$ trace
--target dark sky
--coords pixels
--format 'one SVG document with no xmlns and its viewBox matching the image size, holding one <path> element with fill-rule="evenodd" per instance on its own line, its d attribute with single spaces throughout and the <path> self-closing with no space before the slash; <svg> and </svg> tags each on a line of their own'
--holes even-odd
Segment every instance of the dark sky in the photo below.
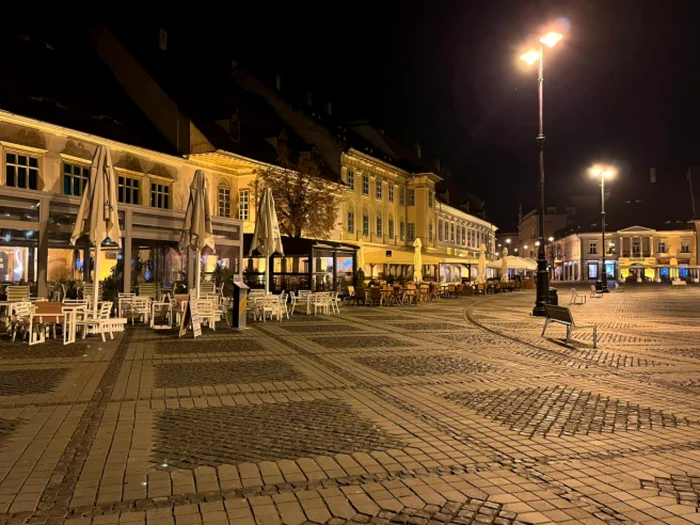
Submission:
<svg viewBox="0 0 700 525">
<path fill-rule="evenodd" d="M 516 217 L 519 201 L 527 211 L 537 203 L 537 97 L 536 66 L 529 69 L 518 59 L 550 22 L 565 20 L 570 24 L 563 42 L 545 55 L 545 116 L 547 195 L 551 204 L 567 204 L 566 195 L 585 192 L 595 194 L 597 187 L 586 175 L 586 168 L 596 161 L 615 162 L 621 171 L 612 191 L 632 192 L 649 179 L 649 167 L 656 166 L 660 182 L 678 185 L 681 196 L 686 190 L 685 173 L 689 166 L 699 162 L 700 84 L 700 1 L 675 0 L 479 0 L 412 0 L 373 2 L 358 0 L 351 2 L 285 2 L 283 8 L 272 3 L 233 3 L 228 7 L 204 7 L 197 13 L 171 11 L 153 18 L 112 15 L 107 20 L 135 34 L 156 23 L 168 27 L 171 50 L 183 54 L 183 81 L 206 81 L 207 75 L 225 74 L 232 58 L 249 69 L 271 73 L 282 71 L 284 87 L 312 90 L 315 101 L 332 99 L 334 111 L 348 118 L 366 117 L 407 145 L 419 141 L 426 156 L 437 157 L 452 168 L 456 186 L 486 198 L 488 215 L 504 226 Z"/>
</svg>

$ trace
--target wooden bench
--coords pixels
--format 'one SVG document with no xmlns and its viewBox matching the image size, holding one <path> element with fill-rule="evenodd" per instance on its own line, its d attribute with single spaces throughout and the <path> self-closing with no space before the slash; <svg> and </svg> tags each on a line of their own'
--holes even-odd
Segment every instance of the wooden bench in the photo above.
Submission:
<svg viewBox="0 0 700 525">
<path fill-rule="evenodd" d="M 601 291 L 597 290 L 595 285 L 591 285 L 590 288 L 591 290 L 590 297 L 595 298 L 601 298 L 603 297 L 603 293 Z"/>
<path fill-rule="evenodd" d="M 545 309 L 546 317 L 541 336 L 544 337 L 548 325 L 551 322 L 557 323 L 565 325 L 567 330 L 566 335 L 566 344 L 568 344 L 571 337 L 571 332 L 576 330 L 587 329 L 592 329 L 593 333 L 593 348 L 597 348 L 597 325 L 593 324 L 587 325 L 576 325 L 570 310 L 568 307 L 549 305 L 545 305 Z"/>
<path fill-rule="evenodd" d="M 587 297 L 583 294 L 579 294 L 576 289 L 572 289 L 571 292 L 570 305 L 575 305 L 586 304 Z"/>
<path fill-rule="evenodd" d="M 679 279 L 675 279 L 671 281 L 672 286 L 687 286 L 687 285 L 686 281 Z"/>
</svg>

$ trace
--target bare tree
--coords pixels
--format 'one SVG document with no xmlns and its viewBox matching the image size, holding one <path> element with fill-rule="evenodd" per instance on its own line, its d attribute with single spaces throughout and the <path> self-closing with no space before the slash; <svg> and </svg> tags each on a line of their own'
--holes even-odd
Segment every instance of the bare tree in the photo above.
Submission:
<svg viewBox="0 0 700 525">
<path fill-rule="evenodd" d="M 312 152 L 299 154 L 298 160 L 294 162 L 286 142 L 286 135 L 283 131 L 278 142 L 277 154 L 279 167 L 272 167 L 258 171 L 258 179 L 262 187 L 269 187 L 272 191 L 281 232 L 285 235 L 295 237 L 327 238 L 336 225 L 339 202 L 339 191 L 338 184 L 321 177 L 321 169 Z"/>
</svg>

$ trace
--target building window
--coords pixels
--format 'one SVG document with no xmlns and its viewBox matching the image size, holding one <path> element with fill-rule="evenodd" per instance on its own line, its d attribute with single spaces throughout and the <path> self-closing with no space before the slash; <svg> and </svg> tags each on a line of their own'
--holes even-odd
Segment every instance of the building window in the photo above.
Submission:
<svg viewBox="0 0 700 525">
<path fill-rule="evenodd" d="M 433 206 L 433 193 L 434 192 L 430 191 L 428 193 L 428 204 L 431 209 Z"/>
<path fill-rule="evenodd" d="M 454 243 L 455 241 L 455 225 L 453 222 L 450 226 L 450 241 Z"/>
<path fill-rule="evenodd" d="M 66 195 L 81 196 L 86 185 L 89 179 L 90 168 L 86 166 L 64 163 L 63 166 L 63 180 L 64 194 Z"/>
<path fill-rule="evenodd" d="M 369 235 L 369 217 L 367 213 L 368 212 L 364 212 L 362 222 L 362 230 L 363 236 L 368 237 Z"/>
<path fill-rule="evenodd" d="M 439 220 L 438 223 L 438 241 L 443 241 L 443 224 L 442 220 Z"/>
<path fill-rule="evenodd" d="M 118 176 L 118 201 L 127 204 L 140 204 L 140 178 L 128 176 Z"/>
<path fill-rule="evenodd" d="M 596 241 L 593 241 L 589 242 L 589 255 L 597 255 L 597 243 Z"/>
<path fill-rule="evenodd" d="M 691 253 L 691 246 L 690 242 L 692 242 L 688 239 L 681 239 L 681 246 L 680 253 Z"/>
<path fill-rule="evenodd" d="M 408 206 L 414 206 L 415 204 L 415 189 L 408 189 Z"/>
<path fill-rule="evenodd" d="M 395 236 L 394 221 L 393 217 L 389 217 L 388 222 L 388 235 L 391 240 L 393 240 Z"/>
<path fill-rule="evenodd" d="M 165 209 L 170 209 L 170 183 L 165 183 L 155 182 L 151 183 L 150 202 L 151 207 Z"/>
<path fill-rule="evenodd" d="M 460 225 L 456 225 L 456 244 L 461 244 L 461 229 Z"/>
<path fill-rule="evenodd" d="M 381 200 L 382 199 L 383 185 L 381 179 L 377 179 L 376 182 L 376 198 Z"/>
<path fill-rule="evenodd" d="M 347 172 L 347 183 L 349 187 L 350 190 L 354 190 L 355 186 L 354 185 L 354 170 L 352 169 L 348 169 Z"/>
<path fill-rule="evenodd" d="M 400 240 L 405 240 L 405 224 L 402 219 L 402 221 L 400 223 Z"/>
<path fill-rule="evenodd" d="M 353 210 L 349 210 L 347 216 L 347 229 L 350 234 L 354 234 L 355 227 L 354 222 L 354 212 Z"/>
<path fill-rule="evenodd" d="M 597 279 L 598 275 L 598 264 L 589 264 L 588 267 L 588 278 L 591 279 Z"/>
<path fill-rule="evenodd" d="M 363 175 L 362 184 L 362 194 L 365 195 L 369 195 L 369 176 L 365 174 Z"/>
<path fill-rule="evenodd" d="M 8 186 L 25 189 L 37 190 L 39 182 L 39 158 L 25 154 L 8 153 L 6 155 L 6 185 Z"/>
<path fill-rule="evenodd" d="M 390 182 L 388 185 L 388 201 L 390 202 L 394 202 L 394 184 Z"/>
<path fill-rule="evenodd" d="M 415 239 L 415 223 L 408 223 L 407 226 L 407 231 L 408 241 L 414 241 Z"/>
<path fill-rule="evenodd" d="M 434 224 L 430 223 L 428 229 L 428 233 L 429 241 L 432 242 L 433 240 L 433 225 Z"/>
<path fill-rule="evenodd" d="M 632 241 L 632 252 L 633 256 L 639 256 L 639 255 L 641 251 L 641 243 L 639 238 L 633 238 Z"/>
<path fill-rule="evenodd" d="M 238 197 L 238 219 L 244 221 L 249 220 L 250 214 L 250 190 L 246 189 L 240 189 Z"/>
<path fill-rule="evenodd" d="M 616 253 L 615 246 L 615 244 L 611 242 L 608 247 L 608 254 L 613 255 Z"/>
<path fill-rule="evenodd" d="M 218 204 L 219 216 L 227 218 L 231 218 L 231 188 L 223 186 L 218 186 Z"/>
<path fill-rule="evenodd" d="M 399 188 L 399 204 L 400 206 L 404 206 L 405 204 L 405 187 L 402 185 L 400 185 Z"/>
<path fill-rule="evenodd" d="M 376 235 L 379 240 L 383 235 L 383 220 L 381 215 L 376 216 Z"/>
<path fill-rule="evenodd" d="M 660 239 L 657 246 L 657 251 L 660 253 L 667 253 L 667 240 L 665 239 Z"/>
</svg>

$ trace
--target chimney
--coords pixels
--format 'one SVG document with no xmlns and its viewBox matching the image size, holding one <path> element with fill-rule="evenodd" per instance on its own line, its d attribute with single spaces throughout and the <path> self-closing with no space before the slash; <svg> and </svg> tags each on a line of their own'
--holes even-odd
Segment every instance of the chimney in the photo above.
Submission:
<svg viewBox="0 0 700 525">
<path fill-rule="evenodd" d="M 416 143 L 413 148 L 415 153 L 418 158 L 422 158 L 422 152 L 421 147 L 419 143 Z"/>
<path fill-rule="evenodd" d="M 324 105 L 323 109 L 324 113 L 330 116 L 331 114 L 332 116 L 332 104 L 329 100 L 328 102 L 325 102 Z"/>
<path fill-rule="evenodd" d="M 275 86 L 277 91 L 281 91 L 281 83 L 282 79 L 281 78 L 281 74 L 277 73 L 275 79 Z"/>
<path fill-rule="evenodd" d="M 304 101 L 306 105 L 311 106 L 312 106 L 312 93 L 309 91 L 307 91 L 304 96 Z"/>
<path fill-rule="evenodd" d="M 434 169 L 436 173 L 436 174 L 440 174 L 441 170 L 441 162 L 439 158 L 435 158 L 437 159 L 434 159 Z"/>
</svg>

